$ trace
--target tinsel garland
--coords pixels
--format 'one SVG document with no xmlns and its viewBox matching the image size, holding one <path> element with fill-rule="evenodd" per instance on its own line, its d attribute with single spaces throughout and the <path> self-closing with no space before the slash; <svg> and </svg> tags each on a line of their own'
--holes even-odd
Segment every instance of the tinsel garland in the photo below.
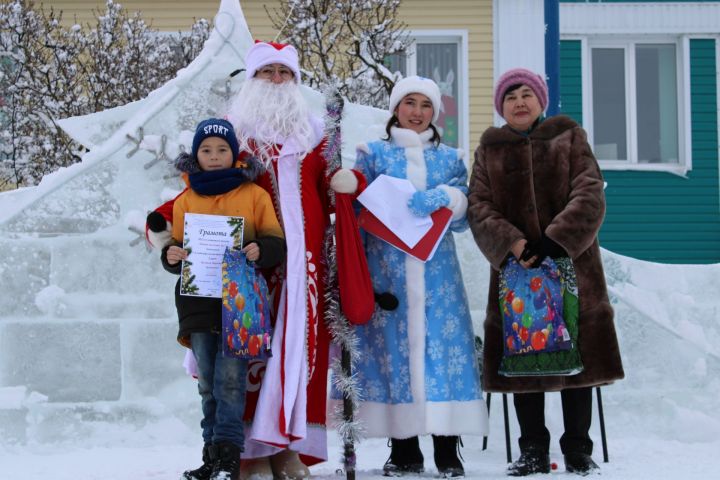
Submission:
<svg viewBox="0 0 720 480">
<path fill-rule="evenodd" d="M 341 358 L 335 358 L 331 364 L 334 387 L 342 394 L 343 404 L 337 407 L 333 413 L 338 427 L 338 432 L 343 441 L 343 451 L 342 460 L 348 480 L 354 479 L 356 460 L 354 444 L 361 439 L 361 425 L 353 418 L 360 398 L 359 388 L 356 376 L 352 373 L 354 364 L 358 359 L 358 340 L 353 327 L 348 321 L 341 310 L 337 277 L 337 266 L 335 242 L 335 226 L 329 225 L 325 238 L 325 258 L 327 262 L 327 272 L 325 296 L 325 320 L 334 341 L 342 350 Z M 323 152 L 328 164 L 326 174 L 328 178 L 342 167 L 341 156 L 342 139 L 341 132 L 341 124 L 344 101 L 340 95 L 337 85 L 331 84 L 325 90 L 326 107 L 325 124 L 325 132 L 326 144 Z M 335 193 L 330 190 L 330 206 L 335 207 Z"/>
</svg>

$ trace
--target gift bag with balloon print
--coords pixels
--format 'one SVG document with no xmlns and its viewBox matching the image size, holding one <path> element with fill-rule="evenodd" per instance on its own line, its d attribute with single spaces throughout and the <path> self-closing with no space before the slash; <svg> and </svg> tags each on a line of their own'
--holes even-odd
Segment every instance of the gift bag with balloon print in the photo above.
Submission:
<svg viewBox="0 0 720 480">
<path fill-rule="evenodd" d="M 573 266 L 570 258 L 554 260 L 548 257 L 536 268 L 524 269 L 512 256 L 506 263 L 500 274 L 499 302 L 503 321 L 504 354 L 499 373 L 509 376 L 550 375 L 572 375 L 582 371 L 582 364 L 577 346 L 577 325 L 578 311 L 577 290 Z"/>
<path fill-rule="evenodd" d="M 226 249 L 223 259 L 222 268 L 222 320 L 223 356 L 241 359 L 257 359 L 271 357 L 271 337 L 272 333 L 267 284 L 264 278 L 251 262 L 247 261 L 245 254 L 241 250 Z"/>
</svg>

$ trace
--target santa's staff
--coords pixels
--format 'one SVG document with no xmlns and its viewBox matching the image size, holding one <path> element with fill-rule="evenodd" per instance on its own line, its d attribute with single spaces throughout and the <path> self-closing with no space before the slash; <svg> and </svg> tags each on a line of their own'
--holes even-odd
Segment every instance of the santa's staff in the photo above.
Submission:
<svg viewBox="0 0 720 480">
<path fill-rule="evenodd" d="M 335 413 L 343 417 L 338 431 L 343 441 L 343 463 L 347 480 L 354 480 L 356 460 L 354 444 L 360 439 L 360 427 L 354 419 L 354 413 L 359 397 L 358 385 L 352 373 L 353 362 L 357 359 L 357 341 L 352 324 L 362 324 L 369 320 L 374 309 L 374 297 L 368 269 L 351 201 L 366 185 L 366 180 L 354 172 L 346 171 L 348 175 L 357 175 L 358 185 L 355 194 L 334 192 L 334 199 L 336 216 L 335 225 L 331 225 L 327 243 L 328 275 L 328 289 L 326 295 L 326 317 L 331 334 L 341 348 L 341 358 L 332 364 L 334 383 L 343 396 L 342 410 Z M 327 142 L 324 154 L 330 171 L 341 170 L 341 122 L 344 102 L 336 86 L 330 86 L 326 93 L 326 134 Z"/>
</svg>

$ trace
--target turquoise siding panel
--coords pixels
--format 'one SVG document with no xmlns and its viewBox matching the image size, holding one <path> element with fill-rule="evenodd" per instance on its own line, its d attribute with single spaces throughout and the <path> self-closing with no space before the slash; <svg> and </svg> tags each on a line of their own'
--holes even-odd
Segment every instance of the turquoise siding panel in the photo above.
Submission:
<svg viewBox="0 0 720 480">
<path fill-rule="evenodd" d="M 654 0 L 650 1 L 646 0 L 559 0 L 560 3 L 720 3 L 716 0 Z"/>
<path fill-rule="evenodd" d="M 718 169 L 718 117 L 717 109 L 718 79 L 716 75 L 716 47 L 713 39 L 693 39 L 690 43 L 690 74 L 692 147 L 692 169 L 685 178 L 668 173 L 633 171 L 605 171 L 607 208 L 606 218 L 600 233 L 601 246 L 618 253 L 645 260 L 667 263 L 720 263 L 720 173 Z M 561 41 L 561 92 L 562 112 L 579 120 L 582 116 L 582 84 L 579 41 Z"/>
<path fill-rule="evenodd" d="M 715 40 L 690 40 L 691 91 L 692 169 L 685 179 L 668 173 L 650 172 L 606 171 L 604 175 L 607 182 L 607 215 L 599 240 L 604 247 L 622 254 L 648 260 L 669 263 L 720 263 L 720 210 L 717 138 L 717 79 L 715 73 Z"/>
<path fill-rule="evenodd" d="M 582 76 L 581 53 L 581 41 L 577 40 L 562 40 L 560 43 L 560 91 L 561 113 L 569 116 L 582 125 Z"/>
</svg>

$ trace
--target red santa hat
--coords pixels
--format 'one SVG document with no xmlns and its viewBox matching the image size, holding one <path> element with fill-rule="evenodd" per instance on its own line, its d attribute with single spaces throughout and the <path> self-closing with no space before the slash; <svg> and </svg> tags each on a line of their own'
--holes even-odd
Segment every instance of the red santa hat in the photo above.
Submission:
<svg viewBox="0 0 720 480">
<path fill-rule="evenodd" d="M 298 54 L 297 50 L 291 45 L 272 42 L 263 42 L 256 39 L 256 42 L 248 51 L 245 58 L 246 74 L 247 79 L 253 78 L 258 70 L 267 65 L 274 64 L 281 64 L 292 70 L 294 74 L 294 79 L 297 84 L 300 80 L 300 74 Z"/>
</svg>

